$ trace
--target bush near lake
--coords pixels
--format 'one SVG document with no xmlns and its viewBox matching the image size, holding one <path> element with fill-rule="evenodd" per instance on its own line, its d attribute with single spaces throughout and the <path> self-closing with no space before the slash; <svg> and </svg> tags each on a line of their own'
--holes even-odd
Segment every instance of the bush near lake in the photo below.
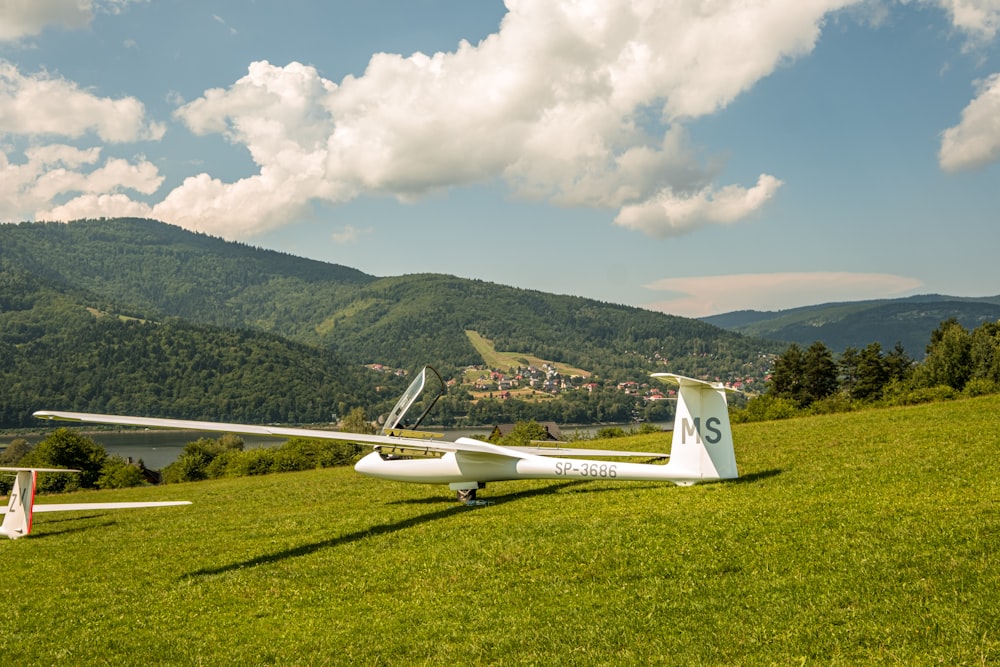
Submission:
<svg viewBox="0 0 1000 667">
<path fill-rule="evenodd" d="M 117 456 L 109 456 L 104 448 L 92 439 L 67 428 L 59 428 L 32 448 L 24 439 L 15 439 L 0 457 L 0 465 L 7 467 L 66 468 L 81 471 L 77 473 L 44 474 L 39 477 L 37 490 L 42 493 L 63 493 L 80 489 L 111 488 L 125 488 L 145 484 L 146 480 L 141 468 Z M 12 479 L 0 477 L 0 493 L 7 494 L 13 483 Z"/>
<path fill-rule="evenodd" d="M 196 481 L 226 477 L 239 477 L 331 467 L 352 464 L 365 448 L 353 443 L 322 439 L 292 438 L 279 447 L 244 450 L 244 441 L 237 436 L 227 434 L 218 439 L 201 438 L 186 445 L 177 460 L 163 469 L 162 478 L 163 483 L 172 483 Z"/>
</svg>

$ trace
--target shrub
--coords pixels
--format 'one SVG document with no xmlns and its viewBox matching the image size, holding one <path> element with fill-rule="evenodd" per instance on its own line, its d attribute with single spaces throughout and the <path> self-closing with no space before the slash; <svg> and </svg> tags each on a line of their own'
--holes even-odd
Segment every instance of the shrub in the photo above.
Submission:
<svg viewBox="0 0 1000 667">
<path fill-rule="evenodd" d="M 796 402 L 791 399 L 778 397 L 768 394 L 762 394 L 751 399 L 747 404 L 746 408 L 731 413 L 731 421 L 735 423 L 741 423 L 776 420 L 789 418 L 799 414 Z"/>
<path fill-rule="evenodd" d="M 208 461 L 210 461 L 220 454 L 227 451 L 242 451 L 243 447 L 243 440 L 237 436 L 232 436 L 227 434 L 217 439 L 204 437 L 186 444 L 182 453 L 200 455 Z"/>
<path fill-rule="evenodd" d="M 323 443 L 317 440 L 302 438 L 292 438 L 276 450 L 274 457 L 274 472 L 305 470 L 319 467 L 320 454 Z"/>
<path fill-rule="evenodd" d="M 812 415 L 829 414 L 849 412 L 855 410 L 855 403 L 847 396 L 842 394 L 838 394 L 818 400 L 809 405 L 806 413 Z"/>
<path fill-rule="evenodd" d="M 949 386 L 945 385 L 938 385 L 938 386 L 918 388 L 892 396 L 885 402 L 890 405 L 914 405 L 924 403 L 952 400 L 957 396 L 956 390 Z"/>
<path fill-rule="evenodd" d="M 162 470 L 162 483 L 176 483 L 202 480 L 208 478 L 207 467 L 212 462 L 199 452 L 193 453 L 185 451 L 172 463 Z"/>
<path fill-rule="evenodd" d="M 967 397 L 974 397 L 984 395 L 992 394 L 1000 392 L 1000 387 L 992 380 L 980 377 L 969 380 L 964 387 L 962 394 Z"/>
<path fill-rule="evenodd" d="M 275 450 L 267 448 L 259 448 L 242 452 L 227 463 L 225 471 L 226 476 L 238 477 L 242 476 L 263 475 L 272 472 L 275 464 Z"/>
<path fill-rule="evenodd" d="M 324 440 L 319 442 L 319 447 L 316 460 L 316 467 L 332 467 L 353 464 L 358 458 L 367 448 L 358 444 L 349 442 Z"/>
<path fill-rule="evenodd" d="M 60 428 L 43 440 L 27 455 L 19 461 L 20 465 L 31 467 L 44 467 L 67 468 L 79 470 L 79 474 L 48 473 L 39 477 L 38 490 L 46 492 L 61 492 L 74 490 L 78 488 L 94 488 L 107 458 L 106 450 L 88 437 L 83 436 L 67 428 Z"/>
<path fill-rule="evenodd" d="M 102 468 L 97 483 L 98 488 L 104 489 L 115 488 L 128 488 L 142 485 L 146 481 L 141 469 L 116 454 L 108 457 Z"/>
<path fill-rule="evenodd" d="M 228 458 L 232 456 L 231 452 L 240 453 L 245 445 L 241 437 L 230 434 L 226 434 L 217 439 L 204 437 L 186 444 L 179 458 L 162 470 L 162 482 L 169 483 L 192 481 L 197 481 L 209 478 L 221 477 L 228 466 Z M 227 459 L 218 464 L 212 465 L 218 457 L 225 455 Z"/>
<path fill-rule="evenodd" d="M 206 473 L 208 478 L 215 479 L 229 475 L 228 470 L 231 464 L 243 455 L 243 451 L 235 449 L 229 449 L 218 454 L 206 467 Z"/>
<path fill-rule="evenodd" d="M 0 466 L 7 466 L 9 467 L 16 466 L 18 462 L 32 451 L 32 447 L 25 438 L 16 438 L 2 451 L 0 451 Z"/>
</svg>

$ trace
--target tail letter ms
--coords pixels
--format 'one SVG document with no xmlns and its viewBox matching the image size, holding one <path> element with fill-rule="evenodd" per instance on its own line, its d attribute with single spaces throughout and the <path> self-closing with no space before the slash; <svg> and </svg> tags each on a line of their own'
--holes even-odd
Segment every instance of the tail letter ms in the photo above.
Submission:
<svg viewBox="0 0 1000 667">
<path fill-rule="evenodd" d="M 694 436 L 696 444 L 702 444 L 702 437 L 709 444 L 716 444 L 722 439 L 722 433 L 719 427 L 721 420 L 716 417 L 709 417 L 705 421 L 704 434 L 701 425 L 700 418 L 689 419 L 683 417 L 681 425 L 681 442 L 686 444 L 688 435 Z"/>
</svg>

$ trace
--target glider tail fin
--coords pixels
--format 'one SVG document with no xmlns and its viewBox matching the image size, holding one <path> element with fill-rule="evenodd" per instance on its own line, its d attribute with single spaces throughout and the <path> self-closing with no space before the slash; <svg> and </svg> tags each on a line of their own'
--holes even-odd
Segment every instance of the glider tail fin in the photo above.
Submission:
<svg viewBox="0 0 1000 667">
<path fill-rule="evenodd" d="M 31 530 L 34 500 L 37 478 L 37 471 L 28 469 L 17 470 L 14 484 L 11 490 L 7 508 L 2 525 L 0 525 L 0 534 L 15 539 L 28 535 Z"/>
<path fill-rule="evenodd" d="M 727 405 L 726 392 L 732 390 L 719 383 L 712 383 L 667 373 L 658 373 L 653 375 L 679 384 L 677 407 L 672 438 L 671 455 L 667 468 L 681 485 L 706 480 L 731 479 L 739 477 L 736 461 Z"/>
</svg>

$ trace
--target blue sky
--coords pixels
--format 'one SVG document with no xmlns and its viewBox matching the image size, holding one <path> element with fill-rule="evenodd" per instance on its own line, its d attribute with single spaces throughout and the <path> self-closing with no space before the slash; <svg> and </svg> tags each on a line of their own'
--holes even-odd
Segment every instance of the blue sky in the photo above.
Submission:
<svg viewBox="0 0 1000 667">
<path fill-rule="evenodd" d="M 982 297 L 1000 292 L 1000 49 L 1000 0 L 874 0 L 560 1 L 374 0 L 369 2 L 271 1 L 24 0 L 0 4 L 0 221 L 130 215 L 152 217 L 210 234 L 353 267 L 377 276 L 436 272 L 694 316 L 750 308 L 770 310 L 822 302 L 936 293 Z"/>
</svg>

